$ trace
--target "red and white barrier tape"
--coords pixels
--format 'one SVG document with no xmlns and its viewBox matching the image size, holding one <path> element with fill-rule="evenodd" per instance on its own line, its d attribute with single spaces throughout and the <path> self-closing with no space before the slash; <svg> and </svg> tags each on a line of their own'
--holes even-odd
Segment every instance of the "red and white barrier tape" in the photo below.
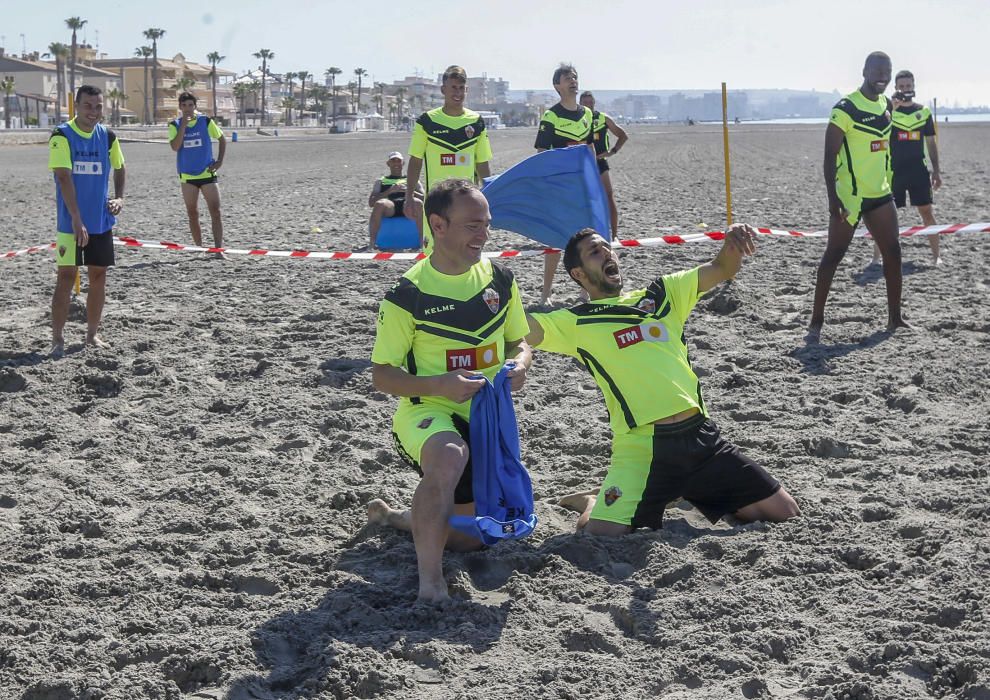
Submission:
<svg viewBox="0 0 990 700">
<path fill-rule="evenodd" d="M 414 261 L 425 257 L 419 252 L 398 253 L 378 252 L 336 252 L 326 251 L 217 248 L 188 245 L 167 241 L 146 241 L 128 237 L 115 237 L 114 245 L 190 252 L 219 253 L 239 255 L 333 260 Z M 667 245 L 676 245 L 713 240 L 718 241 L 724 239 L 724 231 L 707 232 L 681 235 L 668 235 L 650 238 L 620 240 L 613 243 L 613 248 L 653 247 Z M 901 229 L 899 235 L 903 237 L 922 235 L 990 232 L 990 223 L 978 223 L 909 227 Z M 555 248 L 495 251 L 482 253 L 484 258 L 531 257 L 560 251 Z M 791 238 L 796 237 L 818 238 L 827 237 L 827 231 L 807 232 L 761 228 L 756 228 L 758 234 Z M 55 248 L 54 242 L 11 252 L 0 255 L 0 260 Z M 853 236 L 860 238 L 870 236 L 865 229 L 858 229 Z"/>
</svg>

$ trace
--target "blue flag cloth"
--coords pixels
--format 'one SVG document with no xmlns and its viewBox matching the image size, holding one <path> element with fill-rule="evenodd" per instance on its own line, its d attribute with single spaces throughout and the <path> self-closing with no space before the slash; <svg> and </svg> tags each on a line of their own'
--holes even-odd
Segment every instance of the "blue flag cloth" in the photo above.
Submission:
<svg viewBox="0 0 990 700">
<path fill-rule="evenodd" d="M 609 207 L 594 155 L 586 144 L 544 151 L 527 158 L 499 175 L 486 179 L 482 191 L 488 200 L 492 219 L 492 227 L 515 232 L 549 246 L 562 249 L 574 234 L 586 227 L 592 227 L 607 240 L 611 240 Z"/>
<path fill-rule="evenodd" d="M 521 538 L 530 534 L 538 524 L 533 509 L 533 493 L 529 475 L 521 461 L 518 430 L 511 393 L 511 381 L 506 375 L 515 364 L 510 362 L 503 367 L 492 382 L 485 380 L 485 385 L 474 395 L 470 415 L 470 449 L 472 464 L 472 484 L 475 503 L 475 516 L 454 515 L 450 519 L 450 525 L 459 531 L 481 540 L 485 545 L 493 545 L 504 539 Z"/>
</svg>

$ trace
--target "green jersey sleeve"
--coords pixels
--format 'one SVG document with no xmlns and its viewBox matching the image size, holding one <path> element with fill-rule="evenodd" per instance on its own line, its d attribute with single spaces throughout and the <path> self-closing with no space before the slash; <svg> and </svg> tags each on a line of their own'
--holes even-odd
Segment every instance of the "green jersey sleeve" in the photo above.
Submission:
<svg viewBox="0 0 990 700">
<path fill-rule="evenodd" d="M 561 309 L 556 311 L 545 313 L 537 313 L 531 315 L 539 324 L 543 330 L 544 337 L 537 347 L 542 350 L 573 356 L 577 356 L 577 351 L 575 338 L 576 316 L 566 309 Z"/>
<path fill-rule="evenodd" d="M 414 126 L 409 151 L 409 155 L 420 159 L 425 159 L 427 144 L 427 137 L 426 132 L 418 122 Z"/>
<path fill-rule="evenodd" d="M 521 301 L 521 296 L 518 287 L 517 282 L 513 279 L 511 290 L 512 298 L 512 302 L 507 312 L 504 334 L 505 340 L 509 342 L 517 341 L 525 338 L 529 331 L 529 328 Z"/>
<path fill-rule="evenodd" d="M 830 117 L 830 123 L 835 125 L 840 128 L 843 132 L 847 132 L 852 128 L 853 122 L 852 118 L 844 111 L 835 106 L 832 110 Z"/>
<path fill-rule="evenodd" d="M 214 139 L 219 140 L 225 136 L 222 130 L 215 121 L 211 119 L 208 126 L 208 132 L 210 137 Z"/>
<path fill-rule="evenodd" d="M 485 163 L 490 161 L 493 156 L 487 129 L 485 129 L 480 135 L 475 146 L 475 163 Z"/>
<path fill-rule="evenodd" d="M 60 168 L 72 169 L 71 153 L 67 138 L 61 135 L 53 135 L 49 140 L 49 157 L 48 166 L 49 170 Z"/>
<path fill-rule="evenodd" d="M 395 304 L 387 300 L 383 300 L 380 306 L 378 317 L 376 338 L 371 359 L 373 363 L 398 367 L 403 367 L 412 346 L 415 322 L 411 314 Z"/>
<path fill-rule="evenodd" d="M 699 299 L 698 286 L 699 267 L 695 268 L 663 276 L 662 280 L 668 297 L 671 301 L 672 310 L 684 324 Z"/>
<path fill-rule="evenodd" d="M 171 120 L 168 125 L 168 140 L 171 141 L 177 136 L 178 132 L 177 128 Z"/>
<path fill-rule="evenodd" d="M 125 163 L 119 139 L 114 138 L 109 150 L 109 157 L 111 166 L 115 171 L 123 168 Z"/>
</svg>

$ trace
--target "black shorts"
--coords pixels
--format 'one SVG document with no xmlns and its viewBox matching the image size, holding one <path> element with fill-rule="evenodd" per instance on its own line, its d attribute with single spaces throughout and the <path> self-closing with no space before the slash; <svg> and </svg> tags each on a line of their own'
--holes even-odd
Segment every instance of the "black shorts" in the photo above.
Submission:
<svg viewBox="0 0 990 700">
<path fill-rule="evenodd" d="M 184 180 L 183 183 L 193 185 L 199 188 L 205 185 L 217 183 L 218 179 L 216 175 L 213 176 L 205 178 L 192 179 L 188 180 Z"/>
<path fill-rule="evenodd" d="M 469 451 L 469 457 L 462 474 L 455 488 L 454 503 L 460 505 L 474 502 L 473 491 L 473 475 L 471 455 Z M 423 477 L 421 465 L 403 447 L 398 435 L 393 430 L 392 435 L 397 452 L 404 461 L 415 469 L 418 474 Z M 465 442 L 470 446 L 469 423 L 454 413 L 451 417 L 454 427 Z"/>
<path fill-rule="evenodd" d="M 394 217 L 400 217 L 404 216 L 404 203 L 405 199 L 404 198 L 392 199 L 394 206 Z"/>
<path fill-rule="evenodd" d="M 90 234 L 86 246 L 80 247 L 76 244 L 74 234 L 57 233 L 56 242 L 56 260 L 58 266 L 90 266 L 109 267 L 115 265 L 115 255 L 112 231 L 108 231 L 101 234 Z"/>
<path fill-rule="evenodd" d="M 598 167 L 600 174 L 604 173 L 610 170 L 610 166 L 607 160 L 608 159 L 600 158 L 597 161 Z"/>
<path fill-rule="evenodd" d="M 631 482 L 626 482 L 630 505 L 636 502 L 629 523 L 634 528 L 645 527 L 655 529 L 661 527 L 665 506 L 679 498 L 684 498 L 695 506 L 713 523 L 722 517 L 773 495 L 782 487 L 765 469 L 740 452 L 738 448 L 722 438 L 716 424 L 705 416 L 700 414 L 681 422 L 670 425 L 660 424 L 652 426 L 652 435 L 643 435 L 648 440 L 652 437 L 651 459 L 640 494 Z M 596 518 L 601 509 L 596 503 L 596 511 L 591 517 Z M 608 496 L 606 488 L 612 468 L 602 490 Z M 624 477 L 616 475 L 617 481 Z"/>
<path fill-rule="evenodd" d="M 929 170 L 924 167 L 915 167 L 894 171 L 892 182 L 892 194 L 897 208 L 905 208 L 908 194 L 911 205 L 916 207 L 929 205 L 933 204 L 933 193 Z"/>
</svg>

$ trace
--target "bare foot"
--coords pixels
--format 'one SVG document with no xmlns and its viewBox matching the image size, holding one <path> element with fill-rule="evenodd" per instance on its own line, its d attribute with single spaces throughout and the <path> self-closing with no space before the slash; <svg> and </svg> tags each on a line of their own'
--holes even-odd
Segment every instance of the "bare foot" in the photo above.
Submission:
<svg viewBox="0 0 990 700">
<path fill-rule="evenodd" d="M 95 334 L 91 336 L 87 336 L 86 345 L 100 349 L 111 349 L 111 345 L 103 340 L 97 335 Z"/>
<path fill-rule="evenodd" d="M 442 579 L 438 582 L 427 584 L 422 582 L 420 583 L 417 601 L 425 603 L 439 603 L 450 600 L 446 582 Z"/>
<path fill-rule="evenodd" d="M 218 251 L 213 254 L 213 258 L 221 260 L 227 260 L 228 259 L 224 252 L 222 251 Z"/>
<path fill-rule="evenodd" d="M 935 257 L 933 261 L 933 265 L 937 267 L 942 265 L 943 261 L 941 257 Z"/>
<path fill-rule="evenodd" d="M 58 340 L 53 342 L 53 344 L 49 354 L 52 359 L 59 359 L 63 358 L 65 354 L 64 345 L 64 341 Z"/>
<path fill-rule="evenodd" d="M 867 268 L 877 267 L 882 265 L 882 259 L 877 257 L 874 257 L 867 266 Z"/>
<path fill-rule="evenodd" d="M 889 321 L 886 329 L 888 333 L 895 333 L 898 329 L 902 329 L 913 330 L 913 327 L 909 324 L 902 318 L 901 319 L 893 320 Z"/>
<path fill-rule="evenodd" d="M 369 524 L 380 525 L 387 525 L 389 520 L 389 516 L 392 510 L 382 499 L 375 499 L 367 504 L 367 515 Z"/>
<path fill-rule="evenodd" d="M 590 490 L 567 495 L 558 500 L 558 505 L 572 511 L 579 513 L 584 513 L 597 496 L 598 490 Z"/>
<path fill-rule="evenodd" d="M 809 324 L 807 332 L 803 340 L 808 344 L 816 344 L 820 342 L 821 334 L 823 323 L 814 323 Z"/>
</svg>

